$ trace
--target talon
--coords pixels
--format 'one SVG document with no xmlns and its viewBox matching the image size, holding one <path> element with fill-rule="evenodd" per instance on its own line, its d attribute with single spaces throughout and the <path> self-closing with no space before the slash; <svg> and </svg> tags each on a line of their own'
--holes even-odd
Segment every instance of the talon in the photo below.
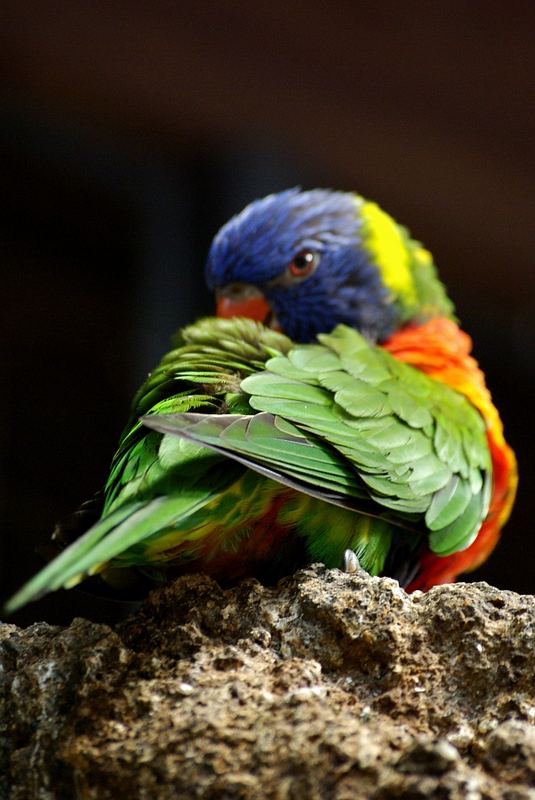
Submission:
<svg viewBox="0 0 535 800">
<path fill-rule="evenodd" d="M 346 549 L 344 552 L 343 561 L 343 571 L 346 573 L 354 573 L 359 570 L 360 566 L 358 559 L 354 551 L 350 549 Z"/>
</svg>

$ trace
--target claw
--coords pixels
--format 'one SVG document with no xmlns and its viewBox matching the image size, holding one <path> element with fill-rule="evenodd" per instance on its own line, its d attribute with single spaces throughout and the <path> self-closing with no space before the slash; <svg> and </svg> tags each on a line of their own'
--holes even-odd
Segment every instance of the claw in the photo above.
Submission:
<svg viewBox="0 0 535 800">
<path fill-rule="evenodd" d="M 343 557 L 343 571 L 347 573 L 354 573 L 358 571 L 360 567 L 360 565 L 357 557 L 353 550 L 349 549 L 345 549 Z"/>
</svg>

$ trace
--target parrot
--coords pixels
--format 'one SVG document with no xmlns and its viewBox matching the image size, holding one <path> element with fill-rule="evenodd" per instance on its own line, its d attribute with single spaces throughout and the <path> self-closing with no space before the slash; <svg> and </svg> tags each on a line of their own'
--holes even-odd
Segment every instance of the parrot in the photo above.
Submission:
<svg viewBox="0 0 535 800">
<path fill-rule="evenodd" d="M 205 281 L 215 296 L 217 314 L 185 326 L 134 397 L 130 417 L 111 463 L 97 520 L 30 580 L 6 604 L 10 612 L 48 592 L 72 587 L 94 574 L 111 583 L 133 573 L 155 585 L 185 573 L 204 572 L 223 584 L 254 576 L 269 582 L 313 561 L 350 572 L 360 567 L 371 575 L 394 577 L 407 591 L 426 590 L 479 566 L 493 550 L 513 505 L 517 482 L 516 462 L 481 371 L 471 353 L 472 341 L 460 326 L 429 251 L 376 203 L 349 191 L 292 188 L 254 201 L 222 227 L 209 247 Z"/>
</svg>

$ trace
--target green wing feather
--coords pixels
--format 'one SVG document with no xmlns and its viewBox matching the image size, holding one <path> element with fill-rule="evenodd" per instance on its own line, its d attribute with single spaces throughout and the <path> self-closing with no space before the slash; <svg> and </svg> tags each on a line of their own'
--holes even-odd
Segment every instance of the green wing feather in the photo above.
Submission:
<svg viewBox="0 0 535 800">
<path fill-rule="evenodd" d="M 444 556 L 470 545 L 488 511 L 491 469 L 483 419 L 462 395 L 397 360 L 380 348 L 372 347 L 357 331 L 339 325 L 332 334 L 318 336 L 321 344 L 296 346 L 286 355 L 270 359 L 263 371 L 245 378 L 240 384 L 257 416 L 240 415 L 215 418 L 194 414 L 148 417 L 143 421 L 151 428 L 184 436 L 282 481 L 296 481 L 304 492 L 326 489 L 324 499 L 377 516 L 394 516 L 399 526 L 424 525 L 429 532 L 429 547 L 436 553 Z"/>
</svg>

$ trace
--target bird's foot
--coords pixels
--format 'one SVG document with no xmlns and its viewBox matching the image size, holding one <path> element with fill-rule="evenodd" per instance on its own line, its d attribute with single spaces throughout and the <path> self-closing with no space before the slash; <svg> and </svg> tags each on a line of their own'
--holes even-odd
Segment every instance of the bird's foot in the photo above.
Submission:
<svg viewBox="0 0 535 800">
<path fill-rule="evenodd" d="M 357 572 L 360 568 L 360 564 L 358 559 L 354 551 L 350 549 L 345 549 L 343 557 L 343 563 L 342 570 L 346 573 L 353 573 Z"/>
</svg>

